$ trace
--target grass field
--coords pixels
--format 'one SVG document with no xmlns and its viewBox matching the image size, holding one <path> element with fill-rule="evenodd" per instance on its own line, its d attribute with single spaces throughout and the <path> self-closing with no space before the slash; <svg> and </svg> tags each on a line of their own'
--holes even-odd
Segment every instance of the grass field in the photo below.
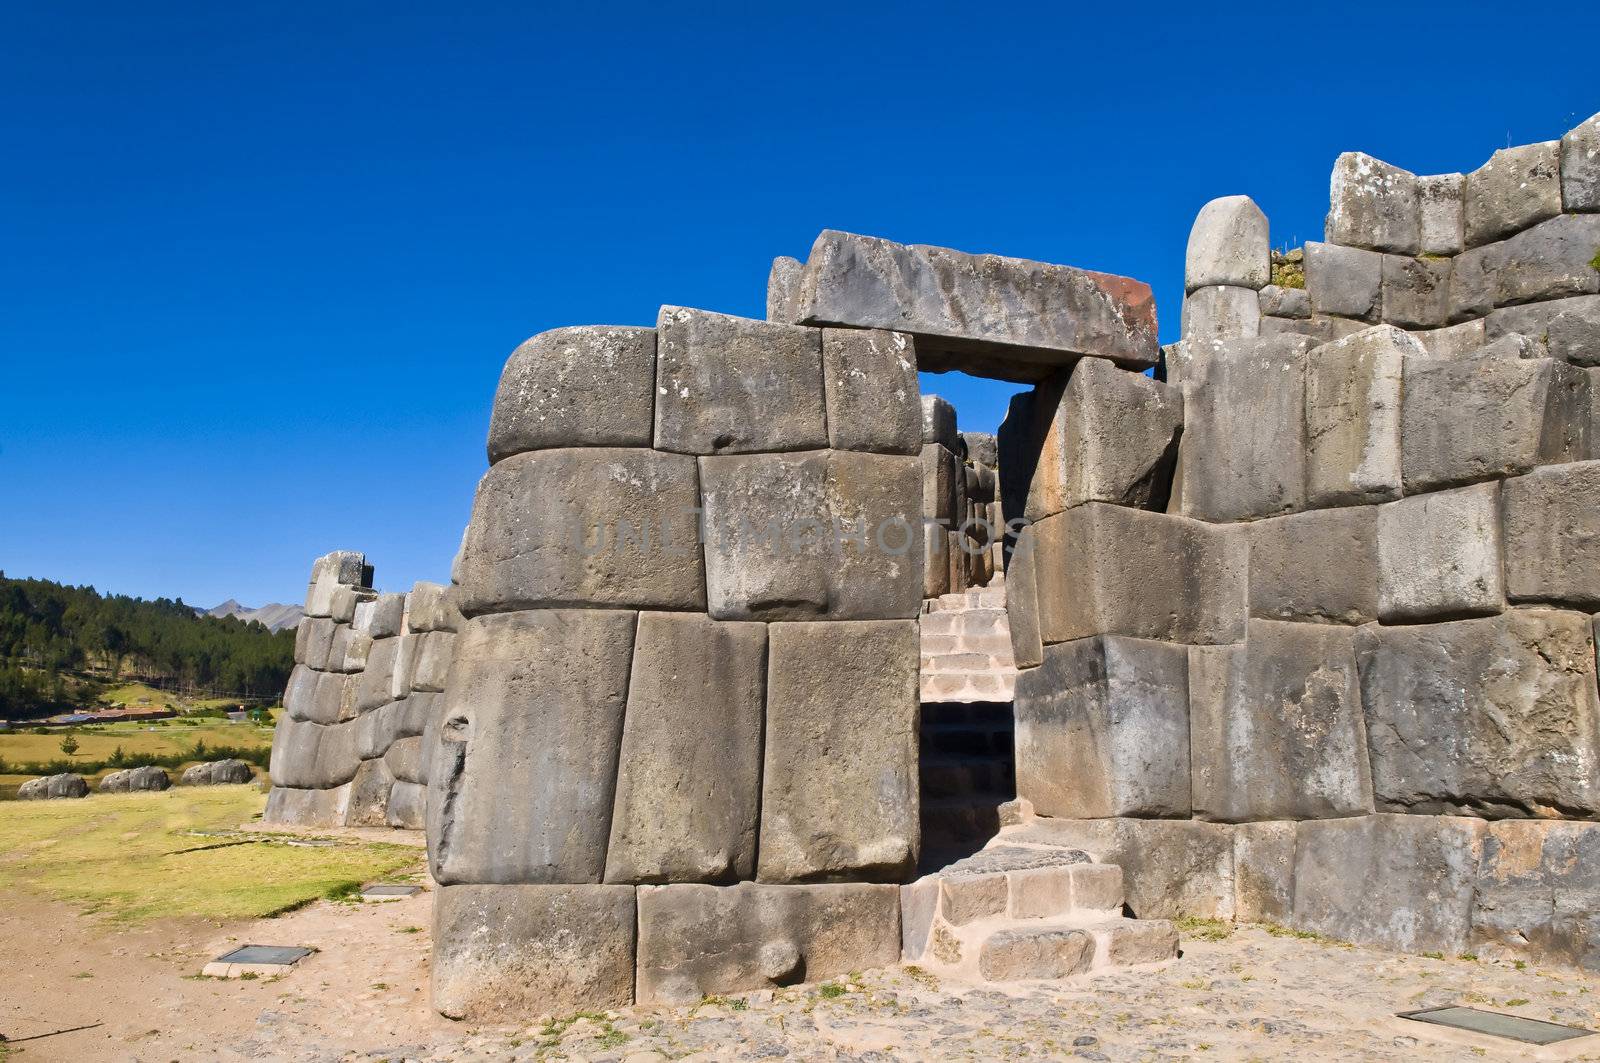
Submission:
<svg viewBox="0 0 1600 1063">
<path fill-rule="evenodd" d="M 163 721 L 98 725 L 91 728 L 51 729 L 49 733 L 0 732 L 0 760 L 7 766 L 0 776 L 0 795 L 11 796 L 19 784 L 34 776 L 14 772 L 17 765 L 30 762 L 44 762 L 64 758 L 59 745 L 69 731 L 80 747 L 69 759 L 86 764 L 103 760 L 120 747 L 129 765 L 138 764 L 138 756 L 186 753 L 202 740 L 209 749 L 227 745 L 245 748 L 271 748 L 272 728 L 215 718 L 173 719 Z M 94 786 L 105 772 L 84 775 Z"/>
<path fill-rule="evenodd" d="M 340 841 L 330 846 L 292 845 L 236 830 L 261 811 L 265 797 L 251 786 L 175 788 L 161 793 L 92 796 L 85 799 L 0 804 L 0 892 L 22 888 L 73 904 L 112 922 L 126 924 L 162 917 L 255 918 L 280 913 L 367 881 L 421 873 L 423 852 L 408 846 Z"/>
</svg>

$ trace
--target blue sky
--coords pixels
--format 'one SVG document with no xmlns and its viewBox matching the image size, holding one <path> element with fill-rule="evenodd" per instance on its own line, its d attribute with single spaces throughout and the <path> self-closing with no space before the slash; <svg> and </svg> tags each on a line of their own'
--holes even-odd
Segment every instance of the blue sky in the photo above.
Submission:
<svg viewBox="0 0 1600 1063">
<path fill-rule="evenodd" d="M 662 302 L 761 317 L 767 266 L 775 254 L 803 255 L 822 227 L 1061 262 L 1135 276 L 1155 285 L 1165 339 L 1177 327 L 1184 242 L 1196 209 L 1211 197 L 1246 192 L 1269 214 L 1277 244 L 1320 238 L 1330 164 L 1341 150 L 1362 149 L 1421 173 L 1473 169 L 1496 147 L 1553 138 L 1600 108 L 1594 53 L 1600 10 L 1582 5 L 1279 5 L 1236 15 L 1224 5 L 705 5 L 669 14 L 665 5 L 63 3 L 0 8 L 0 570 L 150 597 L 299 601 L 311 558 L 334 548 L 364 549 L 388 590 L 447 575 L 481 470 L 490 402 L 503 358 L 525 336 L 566 323 L 650 324 Z M 956 402 L 965 429 L 993 430 L 1011 387 L 948 377 L 923 382 Z"/>
</svg>

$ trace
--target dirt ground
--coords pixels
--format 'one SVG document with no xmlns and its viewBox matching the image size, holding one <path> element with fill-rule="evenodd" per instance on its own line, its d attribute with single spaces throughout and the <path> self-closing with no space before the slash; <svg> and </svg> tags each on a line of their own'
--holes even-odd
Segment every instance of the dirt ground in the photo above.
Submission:
<svg viewBox="0 0 1600 1063">
<path fill-rule="evenodd" d="M 0 998 L 1 1057 L 10 1061 L 325 1060 L 736 1060 L 790 1057 L 803 1060 L 1188 1059 L 1448 1060 L 1519 1056 L 1420 1040 L 1389 1016 L 1398 1011 L 1460 1001 L 1590 1027 L 1600 1025 L 1600 976 L 1466 960 L 1407 957 L 1239 928 L 1221 941 L 1185 940 L 1183 957 L 1169 964 L 1062 983 L 1033 984 L 1007 991 L 937 981 L 915 968 L 871 972 L 836 982 L 675 1009 L 631 1008 L 583 1018 L 559 1017 L 521 1027 L 476 1030 L 438 1018 L 427 1006 L 429 894 L 377 905 L 322 902 L 277 919 L 231 925 L 170 922 L 114 932 L 58 903 L 16 896 L 0 912 L 0 947 L 11 960 Z M 308 945 L 321 950 L 283 978 L 225 982 L 195 977 L 207 959 L 242 942 Z M 24 1039 L 80 1026 L 92 1028 Z"/>
</svg>

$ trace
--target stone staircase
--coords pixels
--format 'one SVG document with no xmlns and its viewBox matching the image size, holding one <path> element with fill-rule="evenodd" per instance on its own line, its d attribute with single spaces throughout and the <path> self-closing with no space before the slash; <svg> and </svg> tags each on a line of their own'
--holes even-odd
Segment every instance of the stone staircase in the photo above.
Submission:
<svg viewBox="0 0 1600 1063">
<path fill-rule="evenodd" d="M 998 573 L 988 585 L 924 600 L 921 621 L 921 699 L 924 704 L 954 702 L 1008 702 L 1012 699 L 1017 670 L 1014 663 L 1008 623 L 1003 575 Z"/>
<path fill-rule="evenodd" d="M 1053 847 L 1028 847 L 999 843 L 902 888 L 903 960 L 963 980 L 993 982 L 1065 978 L 1100 970 L 1171 960 L 1178 952 L 1178 930 L 1168 921 L 1124 918 L 1122 870 L 1115 865 L 1094 862 L 1081 850 Z"/>
<path fill-rule="evenodd" d="M 1014 717 L 1011 703 L 931 703 L 922 705 L 919 764 L 921 805 L 922 869 L 931 870 L 980 850 L 995 836 L 1001 826 L 1000 807 L 1015 796 Z"/>
</svg>

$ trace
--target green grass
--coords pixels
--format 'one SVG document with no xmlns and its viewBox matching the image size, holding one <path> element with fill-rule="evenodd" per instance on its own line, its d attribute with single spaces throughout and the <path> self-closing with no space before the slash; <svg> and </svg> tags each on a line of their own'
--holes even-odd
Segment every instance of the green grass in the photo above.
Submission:
<svg viewBox="0 0 1600 1063">
<path fill-rule="evenodd" d="M 1225 940 L 1233 934 L 1233 925 L 1223 920 L 1198 917 L 1186 917 L 1176 920 L 1174 924 L 1183 936 L 1194 939 L 1215 942 Z"/>
<path fill-rule="evenodd" d="M 420 869 L 422 854 L 414 848 L 384 844 L 354 843 L 323 847 L 291 846 L 232 832 L 262 810 L 265 796 L 249 787 L 204 787 L 125 795 L 97 795 L 87 799 L 8 803 L 0 807 L 0 895 L 18 888 L 60 900 L 121 925 L 165 917 L 197 917 L 216 920 L 264 917 L 289 911 L 325 896 L 340 894 L 365 881 Z"/>
<path fill-rule="evenodd" d="M 93 787 L 110 768 L 93 769 L 120 748 L 124 755 L 124 766 L 138 766 L 141 757 L 187 754 L 201 740 L 208 748 L 227 747 L 270 749 L 273 729 L 246 722 L 212 719 L 179 719 L 153 722 L 109 724 L 75 728 L 51 729 L 49 733 L 13 732 L 0 733 L 0 796 L 12 797 L 17 787 L 37 774 L 18 770 L 20 766 L 63 760 L 89 768 L 83 773 Z M 61 753 L 60 743 L 70 733 L 79 746 L 70 758 Z"/>
<path fill-rule="evenodd" d="M 1590 268 L 1600 272 L 1600 250 L 1597 250 L 1596 254 L 1589 262 Z"/>
</svg>

